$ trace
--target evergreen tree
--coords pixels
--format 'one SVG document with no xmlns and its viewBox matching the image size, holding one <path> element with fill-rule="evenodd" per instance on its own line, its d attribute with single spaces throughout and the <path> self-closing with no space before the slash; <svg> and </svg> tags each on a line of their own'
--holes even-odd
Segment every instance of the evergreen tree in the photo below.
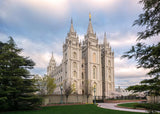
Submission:
<svg viewBox="0 0 160 114">
<path fill-rule="evenodd" d="M 136 60 L 137 64 L 137 68 L 142 68 L 147 69 L 150 71 L 146 74 L 151 77 L 149 78 L 151 79 L 146 79 L 140 82 L 140 85 L 131 86 L 126 89 L 130 90 L 134 90 L 134 92 L 142 92 L 142 91 L 146 92 L 150 95 L 156 96 L 160 95 L 160 42 L 155 43 L 151 45 L 148 44 L 148 45 L 143 42 L 144 40 L 149 38 L 153 38 L 157 37 L 157 39 L 159 38 L 160 28 L 160 0 L 140 0 L 140 3 L 142 3 L 144 7 L 143 8 L 144 12 L 143 13 L 139 15 L 139 19 L 135 20 L 134 24 L 132 25 L 137 25 L 142 26 L 144 27 L 144 31 L 138 32 L 138 36 L 137 40 L 138 42 L 135 46 L 131 46 L 133 47 L 121 57 L 130 59 L 133 58 Z"/>
<path fill-rule="evenodd" d="M 10 37 L 10 40 L 6 43 L 0 42 L 0 110 L 15 110 L 32 109 L 37 107 L 41 103 L 41 99 L 39 97 L 34 94 L 37 90 L 35 87 L 34 83 L 35 83 L 34 79 L 32 78 L 30 73 L 29 70 L 32 69 L 35 64 L 32 60 L 27 57 L 24 57 L 19 54 L 22 52 L 22 49 L 19 49 L 16 45 L 12 37 Z"/>
</svg>

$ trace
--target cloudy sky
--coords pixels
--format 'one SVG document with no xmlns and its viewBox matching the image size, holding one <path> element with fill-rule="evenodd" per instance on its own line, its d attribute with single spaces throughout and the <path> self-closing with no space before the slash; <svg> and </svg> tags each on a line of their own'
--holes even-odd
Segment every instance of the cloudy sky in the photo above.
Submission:
<svg viewBox="0 0 160 114">
<path fill-rule="evenodd" d="M 8 36 L 12 36 L 19 47 L 24 49 L 22 55 L 30 57 L 36 64 L 35 68 L 31 72 L 34 74 L 39 74 L 41 75 L 46 74 L 46 68 L 50 59 L 52 50 L 54 55 L 57 65 L 61 63 L 62 57 L 62 45 L 66 37 L 70 27 L 70 23 L 71 17 L 73 20 L 73 24 L 76 31 L 82 41 L 87 30 L 89 18 L 89 12 L 91 12 L 92 18 L 92 24 L 100 43 L 103 41 L 104 32 L 108 33 L 107 34 L 107 39 L 112 47 L 115 53 L 115 84 L 117 88 L 117 86 L 126 87 L 130 85 L 136 84 L 143 79 L 148 77 L 145 76 L 146 71 L 143 69 L 136 69 L 136 63 L 134 60 L 120 59 L 121 55 L 136 43 L 137 34 L 142 28 L 136 26 L 132 27 L 133 21 L 138 18 L 138 16 L 142 11 L 142 5 L 138 4 L 138 0 L 0 0 L 0 41 L 6 42 L 8 40 Z M 147 41 L 152 43 L 157 42 L 156 39 Z"/>
</svg>

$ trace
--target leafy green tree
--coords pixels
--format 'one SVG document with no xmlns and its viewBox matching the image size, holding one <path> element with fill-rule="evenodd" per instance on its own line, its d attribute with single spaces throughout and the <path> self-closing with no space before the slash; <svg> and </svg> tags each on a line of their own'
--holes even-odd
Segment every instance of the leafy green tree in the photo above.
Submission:
<svg viewBox="0 0 160 114">
<path fill-rule="evenodd" d="M 140 85 L 131 86 L 126 89 L 130 90 L 134 90 L 136 92 L 140 92 L 145 91 L 143 92 L 148 92 L 149 95 L 157 96 L 160 95 L 160 42 L 157 42 L 151 45 L 148 44 L 148 45 L 144 43 L 145 39 L 154 38 L 156 37 L 157 39 L 159 38 L 160 28 L 160 0 L 140 0 L 140 3 L 142 3 L 144 12 L 141 14 L 140 14 L 138 19 L 136 20 L 135 21 L 133 25 L 138 25 L 143 27 L 144 28 L 143 31 L 138 32 L 137 44 L 135 46 L 131 46 L 133 47 L 121 57 L 130 59 L 133 58 L 136 60 L 137 64 L 137 68 L 142 68 L 147 69 L 150 71 L 146 74 L 151 77 L 149 78 L 151 79 L 146 79 L 140 82 Z"/>
<path fill-rule="evenodd" d="M 54 91 L 56 87 L 56 85 L 54 81 L 56 80 L 50 76 L 46 75 L 44 78 L 44 80 L 46 83 L 47 94 L 53 94 Z"/>
<path fill-rule="evenodd" d="M 38 75 L 35 75 L 34 78 L 36 81 L 36 86 L 39 90 L 39 93 L 42 95 L 46 95 L 44 94 L 50 95 L 48 94 L 53 94 L 54 91 L 56 87 L 55 80 L 55 79 L 50 76 L 46 75 L 42 77 Z"/>
<path fill-rule="evenodd" d="M 0 41 L 0 110 L 14 110 L 31 109 L 35 108 L 39 106 L 41 102 L 41 99 L 37 96 L 34 94 L 37 90 L 34 83 L 35 83 L 35 80 L 30 77 L 32 77 L 29 71 L 31 69 L 33 69 L 33 67 L 35 64 L 32 60 L 27 57 L 24 57 L 19 54 L 22 52 L 22 49 L 19 49 L 16 45 L 12 37 L 10 37 L 10 40 L 6 43 L 4 43 Z"/>
</svg>

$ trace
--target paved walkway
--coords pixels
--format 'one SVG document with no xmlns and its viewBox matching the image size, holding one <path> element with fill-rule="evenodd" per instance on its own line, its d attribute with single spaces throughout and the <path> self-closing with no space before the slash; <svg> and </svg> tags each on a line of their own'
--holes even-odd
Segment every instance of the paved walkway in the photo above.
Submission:
<svg viewBox="0 0 160 114">
<path fill-rule="evenodd" d="M 98 103 L 98 106 L 102 108 L 110 109 L 123 111 L 136 112 L 148 113 L 146 112 L 148 111 L 144 110 L 132 109 L 122 108 L 116 107 L 118 103 Z"/>
</svg>

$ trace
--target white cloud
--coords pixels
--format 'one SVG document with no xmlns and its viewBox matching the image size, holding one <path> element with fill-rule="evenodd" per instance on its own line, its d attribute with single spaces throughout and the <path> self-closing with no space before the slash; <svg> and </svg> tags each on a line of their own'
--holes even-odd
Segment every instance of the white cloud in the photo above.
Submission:
<svg viewBox="0 0 160 114">
<path fill-rule="evenodd" d="M 69 9 L 69 5 L 67 0 L 40 0 L 42 1 L 36 0 L 26 0 L 28 1 L 24 0 L 17 0 L 17 1 L 22 3 L 20 4 L 24 4 L 28 6 L 29 7 L 30 7 L 36 11 L 40 12 L 46 15 L 46 14 L 52 16 L 53 14 L 55 18 L 55 16 L 58 17 L 66 17 L 64 16 L 68 15 Z"/>
<path fill-rule="evenodd" d="M 30 56 L 31 60 L 32 58 L 33 60 L 36 64 L 35 68 L 41 68 L 46 69 L 48 64 L 51 57 L 51 52 L 53 51 L 54 53 L 54 57 L 56 61 L 56 62 L 58 66 L 61 62 L 62 58 L 62 56 L 56 52 L 56 48 L 57 49 L 60 47 L 58 46 L 63 46 L 61 45 L 48 45 L 41 42 L 42 43 L 33 42 L 25 38 L 17 37 L 16 40 L 20 47 L 22 47 L 24 50 L 22 54 L 25 56 Z M 55 44 L 55 42 L 52 43 Z"/>
<path fill-rule="evenodd" d="M 94 11 L 98 10 L 105 11 L 109 11 L 114 10 L 114 9 L 119 2 L 120 1 L 114 0 L 71 0 L 71 2 L 70 2 L 72 5 L 73 9 L 79 12 L 90 11 Z"/>
<path fill-rule="evenodd" d="M 115 66 L 115 76 L 118 77 L 128 78 L 131 77 L 141 77 L 145 76 L 148 70 L 141 68 L 137 69 L 136 66 L 135 62 L 124 59 L 122 59 L 119 57 L 115 57 L 114 61 L 115 63 L 114 62 Z"/>
<path fill-rule="evenodd" d="M 22 55 L 25 56 L 29 56 L 36 64 L 35 68 L 46 69 L 48 64 L 51 57 L 51 53 L 53 50 L 55 60 L 58 66 L 61 62 L 62 58 L 62 54 L 59 54 L 59 52 L 62 46 L 60 43 L 54 42 L 53 42 L 49 45 L 42 42 L 39 43 L 35 42 L 32 41 L 27 38 L 20 36 L 15 36 L 14 40 L 15 40 L 16 43 L 19 48 L 23 48 Z M 2 33 L 0 33 L 0 36 L 3 36 L 1 37 L 0 38 L 1 41 L 5 42 L 9 40 L 7 36 L 8 35 L 6 35 Z"/>
<path fill-rule="evenodd" d="M 134 34 L 129 33 L 124 35 L 125 36 L 120 36 L 120 33 L 119 35 L 116 31 L 116 33 L 111 35 L 111 38 L 113 39 L 109 39 L 109 41 L 111 45 L 112 46 L 117 48 L 120 47 L 132 46 L 132 45 L 136 44 L 136 42 L 137 36 Z"/>
</svg>

